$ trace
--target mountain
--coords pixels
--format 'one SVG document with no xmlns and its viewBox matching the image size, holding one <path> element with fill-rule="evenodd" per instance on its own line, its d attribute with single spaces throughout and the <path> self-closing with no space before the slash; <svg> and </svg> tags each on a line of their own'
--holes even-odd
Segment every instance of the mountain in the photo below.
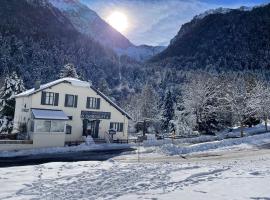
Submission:
<svg viewBox="0 0 270 200">
<path fill-rule="evenodd" d="M 119 77 L 114 75 L 119 73 L 119 66 L 116 55 L 113 51 L 106 49 L 94 40 L 89 37 L 78 32 L 67 17 L 45 0 L 0 0 L 0 75 L 5 75 L 5 73 L 15 71 L 23 78 L 27 87 L 32 87 L 35 80 L 42 80 L 42 82 L 48 82 L 56 79 L 62 67 L 69 62 L 74 63 L 81 77 L 86 80 L 92 80 L 94 84 L 98 85 L 101 81 L 105 80 L 112 87 L 116 86 L 119 82 Z"/>
<path fill-rule="evenodd" d="M 195 17 L 190 22 L 183 25 L 177 35 L 171 41 L 169 46 L 162 52 L 151 59 L 151 62 L 158 63 L 164 66 L 173 66 L 179 69 L 202 69 L 224 71 L 232 69 L 233 70 L 255 70 L 270 69 L 270 4 L 252 8 L 228 9 L 219 9 L 211 11 Z"/>
<path fill-rule="evenodd" d="M 57 8 L 68 18 L 76 29 L 80 32 L 88 35 L 99 42 L 106 48 L 110 48 L 114 50 L 119 56 L 124 55 L 129 56 L 138 61 L 143 61 L 148 59 L 160 52 L 165 48 L 160 46 L 156 47 L 143 45 L 137 46 L 133 44 L 124 36 L 99 17 L 97 13 L 92 10 L 78 0 L 48 0 L 52 5 Z"/>
</svg>

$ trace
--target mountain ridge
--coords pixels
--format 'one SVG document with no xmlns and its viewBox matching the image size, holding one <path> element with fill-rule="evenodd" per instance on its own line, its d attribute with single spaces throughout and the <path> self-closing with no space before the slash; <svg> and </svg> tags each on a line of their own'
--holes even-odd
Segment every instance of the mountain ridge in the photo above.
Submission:
<svg viewBox="0 0 270 200">
<path fill-rule="evenodd" d="M 150 63 L 158 62 L 169 66 L 170 64 L 182 69 L 187 69 L 206 68 L 218 70 L 226 70 L 226 68 L 230 68 L 238 70 L 245 69 L 251 69 L 270 68 L 269 63 L 264 61 L 270 58 L 268 54 L 270 42 L 270 4 L 264 6 L 256 7 L 249 11 L 243 11 L 238 9 L 234 9 L 227 13 L 216 13 L 208 15 L 200 19 L 196 18 L 183 25 L 176 36 L 172 40 L 170 44 L 165 50 L 153 57 L 150 61 Z"/>
<path fill-rule="evenodd" d="M 101 43 L 104 47 L 113 49 L 117 54 L 119 56 L 126 55 L 138 61 L 144 61 L 148 59 L 154 55 L 162 51 L 166 47 L 158 46 L 141 45 L 137 46 L 132 43 L 123 35 L 112 27 L 106 22 L 94 11 L 84 4 L 77 0 L 48 0 L 53 6 L 57 8 L 70 20 L 73 25 L 78 31 L 91 37 Z"/>
</svg>

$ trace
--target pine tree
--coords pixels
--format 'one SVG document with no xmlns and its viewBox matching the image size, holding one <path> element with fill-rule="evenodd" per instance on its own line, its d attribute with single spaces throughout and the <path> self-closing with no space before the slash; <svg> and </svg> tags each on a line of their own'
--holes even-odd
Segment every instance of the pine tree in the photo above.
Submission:
<svg viewBox="0 0 270 200">
<path fill-rule="evenodd" d="M 15 99 L 13 98 L 12 97 L 17 94 L 20 93 L 25 90 L 23 80 L 18 77 L 16 73 L 17 72 L 13 72 L 5 78 L 4 84 L 0 91 L 0 114 L 3 116 L 13 117 L 15 108 Z"/>
<path fill-rule="evenodd" d="M 171 121 L 174 117 L 174 100 L 172 94 L 170 90 L 169 89 L 166 93 L 163 105 L 162 106 L 162 120 L 161 118 L 162 125 L 162 129 L 168 131 L 169 127 L 170 120 Z"/>
<path fill-rule="evenodd" d="M 60 73 L 60 78 L 70 77 L 71 78 L 79 78 L 78 74 L 77 74 L 75 66 L 71 63 L 67 63 L 69 64 L 66 64 L 63 68 Z"/>
</svg>

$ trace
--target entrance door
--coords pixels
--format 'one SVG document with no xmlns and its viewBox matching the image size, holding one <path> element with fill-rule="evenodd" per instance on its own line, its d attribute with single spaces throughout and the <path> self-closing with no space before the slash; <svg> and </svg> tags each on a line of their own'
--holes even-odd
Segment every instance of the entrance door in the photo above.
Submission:
<svg viewBox="0 0 270 200">
<path fill-rule="evenodd" d="M 87 127 L 87 131 L 89 136 L 90 135 L 94 138 L 98 138 L 99 128 L 99 126 L 100 120 L 91 120 L 93 121 L 89 121 Z"/>
</svg>

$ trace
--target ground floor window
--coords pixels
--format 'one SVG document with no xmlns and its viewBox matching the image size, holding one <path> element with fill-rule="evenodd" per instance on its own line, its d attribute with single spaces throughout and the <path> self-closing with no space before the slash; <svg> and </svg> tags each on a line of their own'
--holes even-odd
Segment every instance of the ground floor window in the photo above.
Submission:
<svg viewBox="0 0 270 200">
<path fill-rule="evenodd" d="M 123 132 L 123 123 L 115 122 L 111 122 L 110 125 L 110 129 L 113 129 L 117 131 L 118 132 Z"/>
<path fill-rule="evenodd" d="M 64 132 L 65 124 L 65 122 L 64 121 L 56 120 L 35 120 L 34 125 L 35 132 Z"/>
<path fill-rule="evenodd" d="M 71 134 L 72 132 L 72 126 L 67 124 L 66 127 L 66 134 Z"/>
</svg>

